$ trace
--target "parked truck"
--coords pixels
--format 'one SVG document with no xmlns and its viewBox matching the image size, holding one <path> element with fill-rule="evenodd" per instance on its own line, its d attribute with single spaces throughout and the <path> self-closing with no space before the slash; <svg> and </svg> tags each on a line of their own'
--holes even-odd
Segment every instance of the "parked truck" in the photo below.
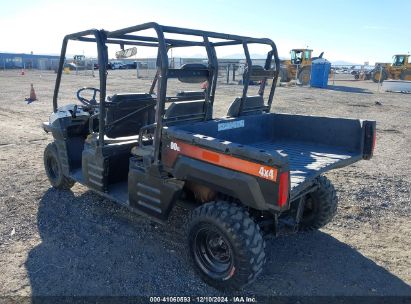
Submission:
<svg viewBox="0 0 411 304">
<path fill-rule="evenodd" d="M 148 23 L 114 31 L 90 30 L 68 35 L 64 38 L 53 99 L 53 112 L 43 126 L 45 131 L 52 134 L 53 140 L 45 149 L 44 158 L 45 171 L 52 186 L 58 189 L 69 189 L 77 182 L 141 215 L 162 223 L 167 220 L 172 209 L 180 203 L 192 210 L 187 229 L 187 247 L 193 266 L 201 278 L 210 285 L 222 290 L 239 288 L 255 280 L 262 270 L 266 259 L 265 248 L 265 236 L 277 235 L 282 231 L 316 230 L 331 221 L 337 210 L 337 196 L 333 186 L 323 173 L 372 157 L 376 133 L 376 121 L 288 114 L 271 112 L 280 65 L 275 43 L 271 40 L 160 25 L 156 23 Z M 145 92 L 107 92 L 107 44 L 115 44 L 157 48 L 157 73 L 150 88 Z M 99 88 L 80 88 L 77 93 L 78 103 L 62 106 L 57 105 L 67 43 L 72 40 L 94 42 L 98 49 Z M 225 117 L 213 118 L 213 105 L 222 101 L 216 99 L 218 64 L 215 49 L 232 45 L 242 45 L 247 63 L 244 76 L 242 96 L 234 97 Z M 177 69 L 169 68 L 168 52 L 172 47 L 205 47 L 209 59 L 206 64 L 186 64 Z M 167 86 L 170 80 L 177 80 L 183 83 L 207 83 L 204 90 L 180 92 L 167 96 Z M 264 68 L 253 65 L 248 49 L 248 44 L 261 44 L 269 48 Z M 249 80 L 259 81 L 258 95 L 248 96 Z M 144 35 L 146 29 L 152 29 L 158 34 L 155 38 Z M 169 34 L 179 34 L 180 39 L 166 38 Z M 86 90 L 92 93 L 90 98 L 85 97 Z"/>
</svg>

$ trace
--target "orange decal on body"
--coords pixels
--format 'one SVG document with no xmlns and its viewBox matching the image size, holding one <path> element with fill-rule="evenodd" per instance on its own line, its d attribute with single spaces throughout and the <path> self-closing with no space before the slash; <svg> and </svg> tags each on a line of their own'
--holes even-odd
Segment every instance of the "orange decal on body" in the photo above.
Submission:
<svg viewBox="0 0 411 304">
<path fill-rule="evenodd" d="M 200 160 L 220 166 L 226 168 L 241 172 L 262 178 L 276 182 L 278 170 L 276 168 L 259 164 L 228 155 L 212 151 L 205 149 L 179 141 L 171 142 L 173 148 L 172 150 L 178 151 L 178 153 L 192 158 Z"/>
<path fill-rule="evenodd" d="M 214 163 L 218 163 L 220 160 L 219 154 L 208 151 L 203 151 L 202 154 L 202 158 L 207 161 L 213 162 Z"/>
</svg>

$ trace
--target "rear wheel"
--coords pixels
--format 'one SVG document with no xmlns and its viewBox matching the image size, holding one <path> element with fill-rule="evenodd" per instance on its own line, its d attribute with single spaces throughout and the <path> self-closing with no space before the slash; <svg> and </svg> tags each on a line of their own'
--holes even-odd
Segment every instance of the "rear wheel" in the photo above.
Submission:
<svg viewBox="0 0 411 304">
<path fill-rule="evenodd" d="M 318 229 L 324 226 L 330 222 L 336 213 L 338 201 L 335 189 L 331 182 L 324 176 L 319 176 L 317 180 L 318 189 L 306 195 L 303 215 L 300 224 L 300 230 L 304 230 L 306 231 Z"/>
<path fill-rule="evenodd" d="M 381 72 L 379 68 L 377 68 L 372 74 L 372 79 L 375 83 L 382 82 L 388 78 L 387 75 L 387 73 L 383 68 Z M 380 79 L 381 76 L 381 81 Z"/>
<path fill-rule="evenodd" d="M 308 85 L 310 83 L 311 71 L 311 67 L 303 67 L 298 74 L 298 79 L 300 83 L 300 84 L 304 85 Z"/>
<path fill-rule="evenodd" d="M 265 260 L 265 243 L 261 234 L 259 226 L 251 219 L 247 211 L 241 206 L 223 201 L 219 201 L 204 204 L 193 211 L 188 233 L 188 239 L 190 255 L 195 269 L 203 280 L 210 285 L 218 289 L 224 290 L 237 289 L 252 282 L 262 270 Z"/>
<path fill-rule="evenodd" d="M 51 143 L 47 145 L 47 146 L 44 152 L 44 164 L 46 173 L 49 180 L 52 186 L 59 189 L 68 189 L 72 188 L 75 182 L 64 175 L 62 171 L 61 163 L 58 156 L 57 149 L 55 143 Z"/>
<path fill-rule="evenodd" d="M 411 70 L 405 70 L 401 72 L 400 77 L 401 80 L 411 81 Z"/>
</svg>

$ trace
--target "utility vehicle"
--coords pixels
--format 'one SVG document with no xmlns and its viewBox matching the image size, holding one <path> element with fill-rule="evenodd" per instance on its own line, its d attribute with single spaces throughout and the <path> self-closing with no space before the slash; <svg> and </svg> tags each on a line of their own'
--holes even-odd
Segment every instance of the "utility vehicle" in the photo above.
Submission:
<svg viewBox="0 0 411 304">
<path fill-rule="evenodd" d="M 187 228 L 188 251 L 195 269 L 204 281 L 220 289 L 239 288 L 253 281 L 262 270 L 265 260 L 265 235 L 276 235 L 282 231 L 312 230 L 322 227 L 332 219 L 337 209 L 337 197 L 333 186 L 323 173 L 372 156 L 376 131 L 376 122 L 363 120 L 270 113 L 280 66 L 276 46 L 272 40 L 166 26 L 155 23 L 147 23 L 114 31 L 90 30 L 69 35 L 64 37 L 53 99 L 53 112 L 42 128 L 53 135 L 54 141 L 47 146 L 44 153 L 45 170 L 52 186 L 59 189 L 69 189 L 77 182 L 87 186 L 94 191 L 156 221 L 165 222 L 174 206 L 179 202 L 192 208 L 190 222 Z M 106 91 L 108 54 L 107 44 L 153 47 L 157 49 L 157 73 L 148 92 L 116 93 L 109 96 Z M 80 88 L 77 93 L 79 104 L 58 106 L 58 95 L 68 40 L 97 44 L 100 88 Z M 247 64 L 243 77 L 242 95 L 234 98 L 228 109 L 226 118 L 213 118 L 213 108 L 217 86 L 218 62 L 215 49 L 237 45 L 243 49 Z M 205 48 L 208 58 L 207 64 L 189 63 L 176 70 L 169 67 L 168 51 L 172 48 L 193 46 Z M 167 84 L 173 78 L 184 82 L 205 84 L 205 90 L 180 92 L 172 96 L 167 96 Z M 249 50 L 251 44 L 263 44 L 269 49 L 264 67 L 253 65 Z M 251 96 L 247 93 L 250 80 L 259 81 L 258 95 Z M 148 29 L 155 30 L 155 37 L 141 34 Z M 86 90 L 93 92 L 91 100 L 83 97 Z"/>
</svg>

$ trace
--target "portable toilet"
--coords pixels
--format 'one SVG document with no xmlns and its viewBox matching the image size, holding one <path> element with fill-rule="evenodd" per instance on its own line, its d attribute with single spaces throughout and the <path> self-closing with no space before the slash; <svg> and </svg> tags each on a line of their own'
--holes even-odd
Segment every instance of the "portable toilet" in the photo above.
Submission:
<svg viewBox="0 0 411 304">
<path fill-rule="evenodd" d="M 331 63 L 325 59 L 320 58 L 313 61 L 312 62 L 311 70 L 310 85 L 312 87 L 322 88 L 326 88 L 328 84 L 328 78 L 330 71 L 331 67 Z"/>
</svg>

